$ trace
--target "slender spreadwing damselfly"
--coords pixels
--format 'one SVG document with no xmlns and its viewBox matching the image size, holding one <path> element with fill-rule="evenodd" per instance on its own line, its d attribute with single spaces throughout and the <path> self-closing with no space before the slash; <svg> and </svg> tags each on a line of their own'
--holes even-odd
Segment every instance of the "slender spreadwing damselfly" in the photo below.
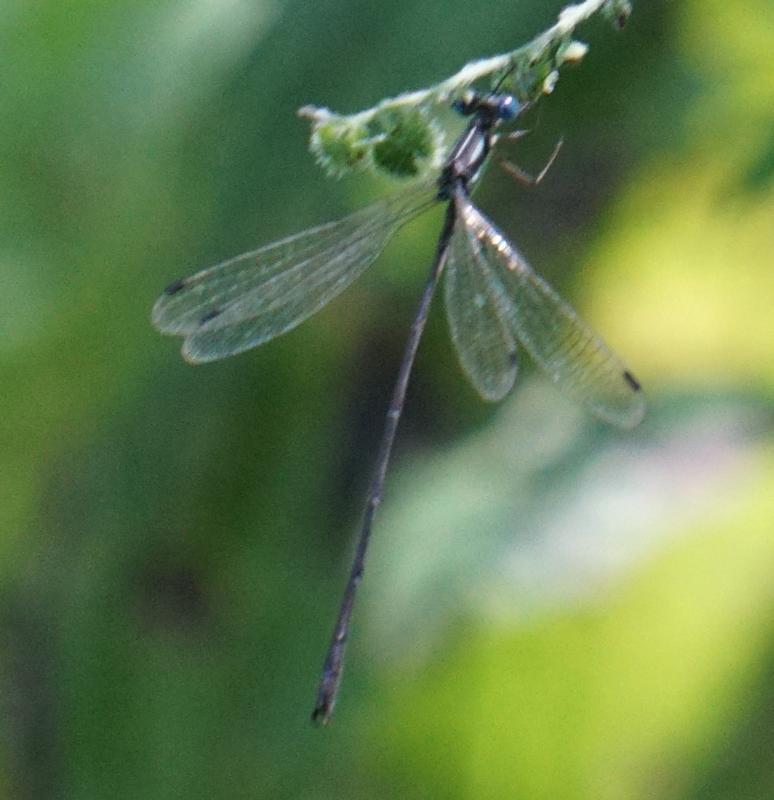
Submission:
<svg viewBox="0 0 774 800">
<path fill-rule="evenodd" d="M 187 361 L 198 363 L 224 358 L 264 343 L 292 329 L 331 301 L 372 264 L 398 228 L 439 202 L 447 206 L 433 261 L 410 331 L 389 406 L 351 570 L 321 676 L 313 718 L 326 724 L 330 719 L 338 691 L 356 591 L 361 579 L 374 516 L 382 497 L 386 472 L 413 364 L 436 286 L 445 272 L 445 304 L 451 335 L 464 372 L 484 400 L 499 401 L 512 388 L 517 372 L 519 347 L 523 348 L 557 385 L 603 420 L 624 428 L 634 427 L 644 415 L 645 402 L 638 382 L 624 364 L 531 267 L 523 256 L 471 202 L 471 192 L 497 138 L 495 132 L 500 123 L 516 119 L 526 107 L 509 94 L 494 91 L 484 95 L 469 90 L 453 107 L 470 120 L 448 155 L 438 178 L 420 181 L 402 193 L 374 203 L 338 221 L 312 228 L 173 282 L 156 301 L 151 318 L 161 332 L 184 337 L 182 352 Z M 507 161 L 504 167 L 525 182 L 530 178 Z"/>
</svg>

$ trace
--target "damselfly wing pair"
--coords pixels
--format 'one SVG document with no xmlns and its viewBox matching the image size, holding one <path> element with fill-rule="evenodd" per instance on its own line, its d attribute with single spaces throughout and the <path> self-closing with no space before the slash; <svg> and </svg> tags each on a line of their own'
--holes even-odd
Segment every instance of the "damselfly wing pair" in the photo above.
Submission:
<svg viewBox="0 0 774 800">
<path fill-rule="evenodd" d="M 387 416 L 351 571 L 322 673 L 312 719 L 329 722 L 339 686 L 356 589 L 361 579 L 374 514 L 381 500 L 386 472 L 412 367 L 435 288 L 445 272 L 445 306 L 451 334 L 463 370 L 484 400 L 501 400 L 512 387 L 517 373 L 519 351 L 522 347 L 556 384 L 603 420 L 626 429 L 635 426 L 644 415 L 645 403 L 639 384 L 626 366 L 531 267 L 523 256 L 471 202 L 470 194 L 496 140 L 495 129 L 504 121 L 516 119 L 526 107 L 511 95 L 497 91 L 487 94 L 469 92 L 453 106 L 470 120 L 453 146 L 438 177 L 418 183 L 335 222 L 313 228 L 254 250 L 170 284 L 155 304 L 152 319 L 159 331 L 184 337 L 183 356 L 193 363 L 217 360 L 260 345 L 297 326 L 339 294 L 374 262 L 394 233 L 406 223 L 439 202 L 447 208 L 431 269 L 410 331 Z"/>
</svg>

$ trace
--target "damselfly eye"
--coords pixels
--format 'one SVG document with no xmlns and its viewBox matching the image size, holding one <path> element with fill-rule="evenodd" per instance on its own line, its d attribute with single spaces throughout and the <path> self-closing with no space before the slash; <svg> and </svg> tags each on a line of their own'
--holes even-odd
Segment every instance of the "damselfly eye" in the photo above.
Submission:
<svg viewBox="0 0 774 800">
<path fill-rule="evenodd" d="M 504 95 L 499 98 L 497 112 L 500 119 L 506 120 L 515 118 L 520 110 L 520 106 L 517 100 L 511 95 Z"/>
<path fill-rule="evenodd" d="M 474 113 L 478 108 L 480 104 L 480 99 L 478 94 L 472 90 L 466 90 L 461 96 L 452 103 L 452 108 L 458 113 L 464 116 L 468 116 Z"/>
</svg>

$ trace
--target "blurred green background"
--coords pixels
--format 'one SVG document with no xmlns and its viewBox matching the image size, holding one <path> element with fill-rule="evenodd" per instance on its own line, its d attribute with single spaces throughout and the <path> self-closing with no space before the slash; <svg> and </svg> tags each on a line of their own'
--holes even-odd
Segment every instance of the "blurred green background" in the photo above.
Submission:
<svg viewBox="0 0 774 800">
<path fill-rule="evenodd" d="M 436 211 L 403 231 L 369 275 L 303 327 L 267 346 L 222 363 L 193 368 L 149 326 L 149 310 L 160 289 L 176 277 L 286 234 L 336 217 L 394 188 L 365 177 L 328 181 L 306 152 L 307 126 L 294 112 L 309 101 L 347 113 L 444 78 L 470 59 L 516 48 L 553 22 L 560 2 L 212 0 L 95 3 L 6 0 L 0 8 L 0 633 L 0 796 L 11 798 L 646 798 L 771 798 L 774 794 L 774 62 L 774 8 L 768 0 L 640 2 L 622 33 L 595 19 L 578 32 L 592 47 L 583 63 L 566 71 L 531 123 L 534 134 L 508 151 L 527 169 L 536 169 L 562 134 L 566 144 L 544 184 L 528 192 L 493 167 L 477 196 L 480 205 L 623 356 L 647 388 L 651 409 L 640 429 L 621 434 L 589 419 L 528 368 L 505 403 L 483 405 L 461 374 L 437 303 L 418 361 L 358 609 L 340 704 L 330 729 L 308 724 L 317 678 L 343 584 L 388 396 L 440 222 Z"/>
</svg>

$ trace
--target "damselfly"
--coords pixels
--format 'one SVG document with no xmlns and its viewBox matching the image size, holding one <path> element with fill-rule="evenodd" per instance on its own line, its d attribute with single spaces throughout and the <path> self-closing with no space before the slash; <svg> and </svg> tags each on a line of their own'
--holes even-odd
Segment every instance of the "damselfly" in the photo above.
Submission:
<svg viewBox="0 0 774 800">
<path fill-rule="evenodd" d="M 446 203 L 446 211 L 432 266 L 412 324 L 387 415 L 351 570 L 320 681 L 313 719 L 328 723 L 336 700 L 356 591 L 361 579 L 374 514 L 381 501 L 387 467 L 405 397 L 410 374 L 436 286 L 445 271 L 445 305 L 451 333 L 463 370 L 484 400 L 499 401 L 515 383 L 519 345 L 564 390 L 605 421 L 626 428 L 637 425 L 646 409 L 639 383 L 623 363 L 530 266 L 524 257 L 471 202 L 470 194 L 496 140 L 495 130 L 501 122 L 515 119 L 526 108 L 511 95 L 495 91 L 488 94 L 469 92 L 453 106 L 471 119 L 452 148 L 437 179 L 421 182 L 397 195 L 375 203 L 340 220 L 305 231 L 226 261 L 169 285 L 153 307 L 153 322 L 162 332 L 184 337 L 182 354 L 193 363 L 222 359 L 263 343 L 295 327 L 338 295 L 375 260 L 395 232 L 404 224 L 437 203 Z M 524 175 L 510 164 L 509 169 L 517 175 Z"/>
</svg>

